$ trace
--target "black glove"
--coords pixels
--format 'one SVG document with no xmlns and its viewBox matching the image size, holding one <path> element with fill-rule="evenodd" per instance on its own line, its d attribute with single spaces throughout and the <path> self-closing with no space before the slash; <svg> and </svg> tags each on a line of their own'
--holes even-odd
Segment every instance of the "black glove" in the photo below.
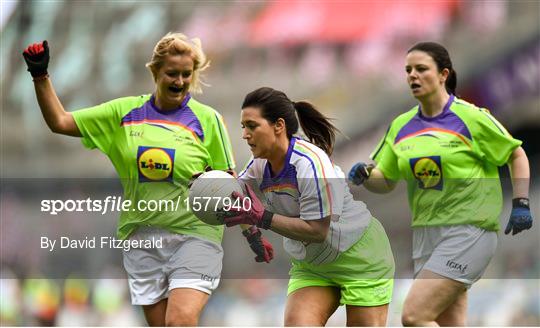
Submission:
<svg viewBox="0 0 540 328">
<path fill-rule="evenodd" d="M 354 184 L 356 185 L 360 185 L 364 183 L 364 181 L 368 179 L 374 166 L 373 164 L 369 164 L 369 165 L 363 162 L 359 162 L 353 166 L 350 171 L 348 175 L 349 180 Z"/>
<path fill-rule="evenodd" d="M 512 203 L 513 205 L 510 218 L 504 232 L 505 234 L 509 234 L 512 230 L 512 236 L 524 230 L 528 230 L 532 227 L 533 221 L 529 206 L 529 198 L 515 198 Z"/>
<path fill-rule="evenodd" d="M 253 252 L 257 255 L 255 258 L 256 262 L 263 262 L 269 263 L 273 258 L 273 247 L 271 243 L 263 237 L 261 232 L 256 226 L 251 226 L 250 228 L 243 231 L 242 233 L 246 238 Z"/>
<path fill-rule="evenodd" d="M 40 77 L 44 76 L 48 74 L 47 70 L 50 57 L 48 43 L 45 39 L 43 42 L 30 45 L 23 51 L 23 56 L 26 62 L 28 69 L 27 69 L 34 78 Z"/>
</svg>

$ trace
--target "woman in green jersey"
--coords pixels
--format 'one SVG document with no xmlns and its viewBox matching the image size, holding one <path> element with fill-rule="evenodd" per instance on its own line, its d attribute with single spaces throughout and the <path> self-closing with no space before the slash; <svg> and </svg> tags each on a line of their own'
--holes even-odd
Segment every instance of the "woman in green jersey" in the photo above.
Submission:
<svg viewBox="0 0 540 328">
<path fill-rule="evenodd" d="M 431 326 L 440 325 L 459 326 L 466 325 L 467 289 L 482 275 L 495 251 L 499 226 L 499 217 L 502 206 L 502 193 L 497 167 L 507 164 L 510 168 L 513 185 L 513 208 L 505 233 L 518 233 L 531 227 L 532 223 L 528 197 L 529 181 L 529 163 L 520 141 L 512 138 L 502 125 L 486 110 L 457 98 L 455 94 L 457 79 L 447 50 L 437 43 L 423 42 L 415 45 L 407 52 L 406 62 L 407 82 L 414 97 L 419 101 L 419 105 L 393 120 L 386 134 L 370 158 L 377 162 L 376 166 L 358 163 L 350 171 L 349 178 L 355 185 L 363 184 L 368 190 L 378 193 L 386 193 L 393 190 L 398 179 L 407 180 L 409 202 L 412 212 L 413 242 L 413 253 L 415 280 L 405 301 L 401 320 L 404 325 Z"/>
<path fill-rule="evenodd" d="M 49 50 L 47 41 L 31 45 L 24 51 L 23 55 L 33 79 L 38 102 L 47 125 L 53 132 L 81 138 L 87 148 L 98 148 L 110 158 L 121 180 L 124 190 L 124 199 L 131 200 L 132 208 L 121 213 L 118 225 L 119 239 L 148 240 L 162 240 L 162 248 L 135 248 L 124 252 L 124 265 L 128 274 L 131 295 L 133 304 L 142 305 L 147 322 L 153 326 L 178 325 L 196 326 L 200 315 L 211 293 L 218 285 L 221 272 L 223 252 L 221 245 L 223 227 L 208 225 L 198 220 L 185 205 L 189 178 L 209 166 L 219 170 L 232 170 L 234 166 L 229 138 L 221 116 L 218 112 L 192 98 L 191 93 L 201 91 L 200 75 L 209 65 L 198 38 L 190 40 L 180 33 L 169 33 L 156 44 L 150 61 L 147 65 L 151 72 L 155 86 L 153 94 L 115 99 L 97 106 L 73 112 L 66 112 L 55 92 L 48 74 Z M 257 261 L 270 261 L 272 254 L 271 244 L 262 239 L 259 230 L 246 234 L 251 247 L 257 254 Z M 164 200 L 180 201 L 180 208 L 151 211 L 141 205 Z"/>
</svg>

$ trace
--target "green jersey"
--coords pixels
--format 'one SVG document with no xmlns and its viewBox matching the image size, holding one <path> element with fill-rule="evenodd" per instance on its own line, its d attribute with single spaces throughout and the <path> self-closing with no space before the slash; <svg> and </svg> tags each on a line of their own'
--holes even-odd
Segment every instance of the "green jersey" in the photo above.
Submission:
<svg viewBox="0 0 540 328">
<path fill-rule="evenodd" d="M 502 207 L 502 191 L 497 167 L 507 163 L 513 151 L 521 145 L 521 141 L 514 139 L 496 119 L 486 110 L 451 96 L 442 113 L 435 117 L 423 117 L 419 106 L 397 117 L 391 124 L 386 134 L 371 156 L 386 178 L 392 180 L 404 179 L 407 181 L 409 205 L 412 212 L 412 227 L 470 224 L 489 230 L 499 230 L 499 217 Z"/>
<path fill-rule="evenodd" d="M 120 98 L 94 107 L 73 112 L 74 119 L 83 137 L 82 142 L 88 148 L 97 148 L 109 157 L 120 177 L 124 191 L 124 199 L 131 200 L 132 208 L 121 213 L 118 225 L 118 237 L 124 239 L 141 225 L 158 227 L 177 233 L 197 236 L 216 242 L 222 242 L 223 226 L 210 226 L 197 219 L 188 209 L 186 205 L 188 182 L 194 173 L 201 172 L 208 166 L 220 170 L 232 169 L 234 165 L 229 137 L 220 114 L 212 108 L 202 104 L 187 95 L 180 107 L 171 111 L 161 111 L 155 105 L 153 96 L 144 96 Z M 170 200 L 169 206 L 147 206 L 160 200 L 164 205 L 166 200 Z M 145 204 L 143 211 L 137 204 Z"/>
</svg>

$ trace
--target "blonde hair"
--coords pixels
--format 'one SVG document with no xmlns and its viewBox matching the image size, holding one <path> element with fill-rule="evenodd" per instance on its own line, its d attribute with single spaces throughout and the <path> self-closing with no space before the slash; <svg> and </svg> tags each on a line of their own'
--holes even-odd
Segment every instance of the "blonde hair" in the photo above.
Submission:
<svg viewBox="0 0 540 328">
<path fill-rule="evenodd" d="M 155 80 L 157 73 L 164 63 L 166 56 L 171 55 L 190 55 L 194 63 L 193 76 L 189 89 L 190 92 L 198 93 L 202 93 L 202 85 L 208 86 L 202 81 L 200 73 L 210 66 L 210 62 L 203 51 L 200 39 L 197 38 L 189 39 L 182 33 L 173 33 L 169 32 L 163 37 L 158 42 L 154 48 L 151 60 L 146 65 L 150 70 Z"/>
</svg>

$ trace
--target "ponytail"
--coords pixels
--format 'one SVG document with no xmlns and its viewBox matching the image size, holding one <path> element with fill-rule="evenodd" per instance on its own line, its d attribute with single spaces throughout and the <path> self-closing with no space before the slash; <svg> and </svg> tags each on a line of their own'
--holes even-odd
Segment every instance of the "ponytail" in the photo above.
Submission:
<svg viewBox="0 0 540 328">
<path fill-rule="evenodd" d="M 339 131 L 330 121 L 330 119 L 326 117 L 320 112 L 310 103 L 306 101 L 293 102 L 294 108 L 295 108 L 298 115 L 299 122 L 306 136 L 308 137 L 309 141 L 321 148 L 330 156 L 332 154 L 334 146 L 336 132 Z"/>
<path fill-rule="evenodd" d="M 457 79 L 457 75 L 456 71 L 452 68 L 450 71 L 448 76 L 445 82 L 445 86 L 448 93 L 455 95 L 456 95 Z"/>
</svg>

